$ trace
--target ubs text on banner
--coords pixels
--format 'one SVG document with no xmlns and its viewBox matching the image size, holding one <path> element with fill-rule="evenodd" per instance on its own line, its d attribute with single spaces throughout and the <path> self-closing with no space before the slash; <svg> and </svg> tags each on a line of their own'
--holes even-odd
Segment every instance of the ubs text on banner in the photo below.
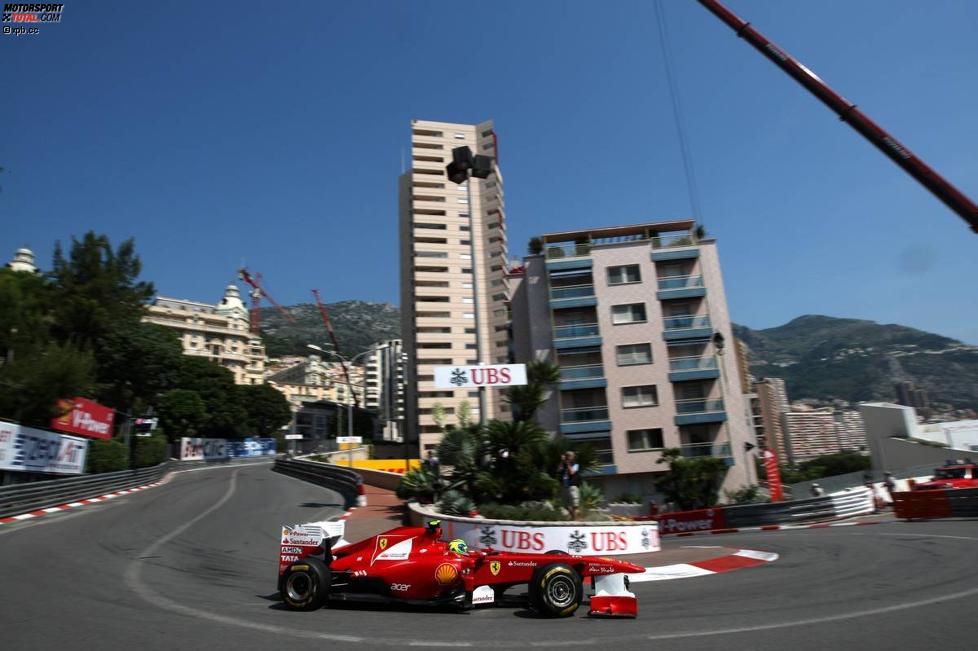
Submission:
<svg viewBox="0 0 978 651">
<path fill-rule="evenodd" d="M 435 382 L 436 388 L 447 389 L 474 387 L 503 387 L 523 385 L 527 384 L 525 364 L 512 364 L 508 365 L 464 366 L 441 366 L 435 367 Z"/>
</svg>

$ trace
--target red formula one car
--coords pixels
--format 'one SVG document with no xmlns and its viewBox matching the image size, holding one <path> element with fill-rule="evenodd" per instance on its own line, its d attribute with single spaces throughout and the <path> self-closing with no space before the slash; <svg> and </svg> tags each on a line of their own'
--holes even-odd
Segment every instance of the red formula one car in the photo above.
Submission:
<svg viewBox="0 0 978 651">
<path fill-rule="evenodd" d="M 929 481 L 918 483 L 913 486 L 914 491 L 930 490 L 954 488 L 978 488 L 978 465 L 968 461 L 950 464 L 935 469 L 934 475 Z"/>
<path fill-rule="evenodd" d="M 637 616 L 637 600 L 629 590 L 626 573 L 644 573 L 644 567 L 611 558 L 573 555 L 562 552 L 535 554 L 501 552 L 488 548 L 470 552 L 462 540 L 444 542 L 438 521 L 433 521 L 426 527 L 400 527 L 352 544 L 336 545 L 343 532 L 343 522 L 329 522 L 283 527 L 279 571 L 279 591 L 286 606 L 294 610 L 316 610 L 332 599 L 451 605 L 463 608 L 493 604 L 512 586 L 527 584 L 530 607 L 543 616 L 561 617 L 572 616 L 584 599 L 584 579 L 590 578 L 595 592 L 590 598 L 590 616 L 633 617 Z"/>
</svg>

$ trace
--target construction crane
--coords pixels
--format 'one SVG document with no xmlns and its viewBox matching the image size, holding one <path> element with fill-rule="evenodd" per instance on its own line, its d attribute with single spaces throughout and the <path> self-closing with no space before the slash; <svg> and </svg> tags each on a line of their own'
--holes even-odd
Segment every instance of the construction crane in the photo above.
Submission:
<svg viewBox="0 0 978 651">
<path fill-rule="evenodd" d="M 262 277 L 260 273 L 251 274 L 246 268 L 242 268 L 237 271 L 240 278 L 252 288 L 250 295 L 251 299 L 250 320 L 250 328 L 253 334 L 260 334 L 260 302 L 262 298 L 266 299 L 291 323 L 295 323 L 294 319 L 267 291 L 262 284 Z"/>
<path fill-rule="evenodd" d="M 322 300 L 318 289 L 311 290 L 313 294 L 324 324 L 336 353 L 335 353 L 340 360 L 345 379 L 353 400 L 356 407 L 360 407 L 356 392 L 354 391 L 346 361 L 339 353 L 339 345 L 327 309 Z"/>
<path fill-rule="evenodd" d="M 978 233 L 978 206 L 902 144 L 863 113 L 853 104 L 838 94 L 810 70 L 739 17 L 717 0 L 697 0 L 707 9 L 733 30 L 738 37 L 742 38 L 836 113 L 840 119 L 848 124 L 967 222 L 974 231 Z"/>
</svg>

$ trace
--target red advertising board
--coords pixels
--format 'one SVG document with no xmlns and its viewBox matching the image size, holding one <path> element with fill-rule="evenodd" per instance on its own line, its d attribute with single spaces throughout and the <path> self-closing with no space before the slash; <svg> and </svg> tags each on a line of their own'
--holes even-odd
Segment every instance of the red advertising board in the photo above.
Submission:
<svg viewBox="0 0 978 651">
<path fill-rule="evenodd" d="M 727 528 L 724 513 L 721 507 L 714 508 L 661 514 L 657 519 L 659 524 L 659 534 L 666 534 L 682 533 L 696 531 L 707 531 Z"/>
<path fill-rule="evenodd" d="M 765 449 L 763 453 L 765 469 L 771 501 L 776 502 L 783 501 L 784 498 L 777 457 L 775 453 L 769 449 Z"/>
<path fill-rule="evenodd" d="M 56 430 L 72 433 L 91 438 L 108 439 L 112 437 L 113 425 L 115 410 L 83 398 L 77 397 L 71 400 L 61 400 L 58 405 L 67 411 L 62 416 L 51 420 L 51 427 Z"/>
</svg>

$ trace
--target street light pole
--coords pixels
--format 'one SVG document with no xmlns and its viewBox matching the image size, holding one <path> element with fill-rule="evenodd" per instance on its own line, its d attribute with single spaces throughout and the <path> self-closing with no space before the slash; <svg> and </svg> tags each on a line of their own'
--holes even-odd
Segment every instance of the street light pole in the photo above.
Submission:
<svg viewBox="0 0 978 651">
<path fill-rule="evenodd" d="M 325 354 L 332 354 L 347 364 L 352 366 L 357 359 L 365 355 L 376 352 L 377 348 L 372 348 L 355 355 L 351 358 L 347 358 L 336 351 L 325 349 L 314 344 L 307 344 L 307 347 Z M 352 439 L 353 433 L 353 411 L 355 396 L 352 381 L 349 386 L 350 387 L 351 395 L 347 404 L 347 425 L 348 437 Z M 353 452 L 352 443 L 348 443 L 351 447 L 348 448 L 348 467 L 353 468 Z M 365 390 L 363 393 L 365 399 Z M 361 389 L 365 388 L 361 385 Z"/>
<path fill-rule="evenodd" d="M 478 289 L 478 275 L 477 271 L 480 261 L 476 255 L 475 242 L 476 236 L 471 188 L 474 178 L 487 178 L 492 172 L 492 158 L 482 155 L 473 155 L 468 145 L 452 149 L 453 160 L 446 168 L 446 176 L 458 185 L 465 183 L 466 187 L 469 222 L 470 259 L 472 271 L 472 289 L 474 312 L 477 362 L 480 366 L 485 362 L 483 353 L 482 336 L 483 329 L 481 325 L 483 311 L 480 307 Z M 479 386 L 479 423 L 484 426 L 486 422 L 486 386 Z"/>
</svg>

